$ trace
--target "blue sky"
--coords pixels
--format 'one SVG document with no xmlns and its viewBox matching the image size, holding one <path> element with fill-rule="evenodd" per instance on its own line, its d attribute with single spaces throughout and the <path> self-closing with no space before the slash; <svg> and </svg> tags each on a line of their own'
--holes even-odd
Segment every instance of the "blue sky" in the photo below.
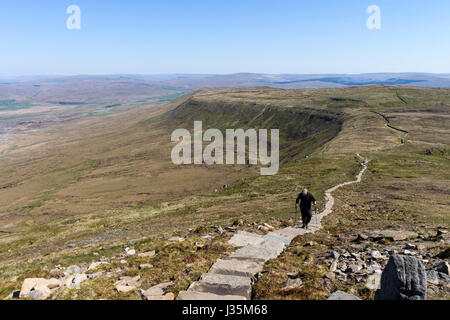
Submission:
<svg viewBox="0 0 450 320">
<path fill-rule="evenodd" d="M 241 72 L 282 73 L 355 73 L 378 72 L 421 72 L 450 73 L 450 0 L 421 1 L 417 0 L 295 0 L 291 1 L 241 0 L 168 0 L 164 1 L 112 0 L 2 0 L 0 6 L 0 75 L 101 74 L 131 73 L 136 74 L 179 73 L 220 73 L 224 74 Z M 367 7 L 374 4 L 381 8 L 381 30 L 370 30 L 366 27 Z M 81 30 L 66 29 L 67 7 L 74 4 L 81 8 Z"/>
</svg>

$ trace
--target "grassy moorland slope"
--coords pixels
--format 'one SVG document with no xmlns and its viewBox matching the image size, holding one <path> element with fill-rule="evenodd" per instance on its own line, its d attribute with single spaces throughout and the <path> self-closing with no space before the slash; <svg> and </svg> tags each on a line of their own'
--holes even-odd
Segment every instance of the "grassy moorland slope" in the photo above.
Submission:
<svg viewBox="0 0 450 320">
<path fill-rule="evenodd" d="M 5 296 L 20 286 L 23 278 L 33 276 L 51 276 L 54 265 L 86 264 L 96 260 L 97 253 L 112 261 L 105 271 L 117 270 L 112 278 L 101 278 L 88 281 L 78 290 L 64 290 L 55 294 L 54 298 L 140 298 L 136 292 L 121 294 L 114 289 L 114 279 L 121 275 L 140 275 L 147 286 L 170 280 L 175 282 L 172 292 L 184 289 L 230 248 L 226 243 L 234 228 L 218 233 L 218 226 L 254 230 L 263 221 L 278 227 L 290 222 L 296 193 L 304 186 L 310 187 L 322 207 L 324 190 L 343 181 L 351 180 L 360 167 L 354 152 L 359 152 L 372 160 L 362 183 L 340 189 L 336 194 L 336 209 L 324 222 L 323 232 L 300 239 L 278 259 L 267 264 L 265 273 L 254 289 L 254 298 L 322 298 L 336 288 L 359 288 L 355 281 L 327 283 L 322 276 L 326 270 L 325 257 L 333 247 L 349 245 L 356 233 L 389 227 L 401 230 L 420 230 L 425 236 L 450 225 L 448 210 L 449 179 L 450 90 L 383 86 L 368 86 L 338 89 L 285 90 L 266 88 L 226 89 L 203 89 L 160 108 L 145 106 L 124 112 L 54 127 L 52 131 L 25 137 L 0 161 L 1 190 L 0 197 L 0 293 Z M 245 166 L 174 166 L 170 161 L 170 131 L 179 127 L 191 129 L 193 120 L 203 120 L 205 128 L 279 128 L 281 139 L 280 157 L 284 161 L 276 176 L 259 176 L 256 168 Z M 150 270 L 137 269 L 143 259 L 131 258 L 124 264 L 118 263 L 124 247 L 132 245 L 140 251 L 156 249 Z M 377 151 L 400 142 L 401 134 L 387 127 L 384 119 L 370 110 L 384 113 L 394 124 L 411 132 L 405 146 L 384 152 Z M 302 273 L 305 287 L 289 292 L 281 291 L 283 280 L 293 271 Z M 185 237 L 183 242 L 171 243 L 166 240 L 174 234 Z M 441 250 L 445 243 L 437 242 L 429 250 Z M 311 237 L 319 245 L 303 247 Z M 222 184 L 231 184 L 229 188 L 219 189 Z M 361 292 L 370 299 L 372 293 Z"/>
</svg>

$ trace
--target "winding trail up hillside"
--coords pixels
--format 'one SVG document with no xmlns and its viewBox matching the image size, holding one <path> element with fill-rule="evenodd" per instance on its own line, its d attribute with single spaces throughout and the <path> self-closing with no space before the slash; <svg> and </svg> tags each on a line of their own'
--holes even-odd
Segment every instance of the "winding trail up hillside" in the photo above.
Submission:
<svg viewBox="0 0 450 320">
<path fill-rule="evenodd" d="M 179 293 L 178 300 L 251 300 L 252 284 L 257 281 L 257 276 L 263 269 L 265 262 L 278 257 L 291 242 L 297 236 L 308 233 L 313 233 L 322 228 L 321 220 L 332 212 L 334 201 L 333 192 L 339 188 L 348 185 L 360 182 L 364 173 L 367 169 L 368 159 L 356 154 L 362 161 L 361 163 L 362 167 L 355 180 L 341 183 L 325 191 L 325 196 L 326 200 L 325 209 L 319 214 L 313 217 L 308 229 L 304 229 L 293 227 L 289 227 L 271 232 L 263 236 L 258 234 L 240 231 L 229 240 L 229 243 L 241 247 L 227 257 L 216 261 L 207 273 L 202 276 L 200 280 L 192 283 L 188 289 Z M 405 130 L 392 126 L 389 119 L 381 113 L 374 111 L 370 111 L 384 118 L 388 127 L 405 134 L 402 138 L 400 144 L 380 150 L 384 151 L 404 145 L 409 132 Z"/>
<path fill-rule="evenodd" d="M 271 232 L 263 236 L 258 234 L 240 231 L 229 240 L 229 243 L 241 247 L 226 258 L 217 260 L 206 274 L 203 275 L 200 280 L 191 284 L 187 291 L 179 292 L 178 300 L 247 300 L 251 299 L 252 284 L 257 281 L 256 275 L 261 272 L 266 261 L 278 257 L 296 236 L 308 233 L 313 233 L 322 228 L 321 220 L 332 212 L 334 201 L 333 192 L 343 186 L 360 182 L 364 173 L 367 169 L 368 160 L 356 154 L 362 161 L 362 168 L 354 181 L 350 181 L 339 184 L 325 191 L 326 201 L 325 209 L 319 214 L 313 217 L 308 229 L 289 227 Z"/>
</svg>

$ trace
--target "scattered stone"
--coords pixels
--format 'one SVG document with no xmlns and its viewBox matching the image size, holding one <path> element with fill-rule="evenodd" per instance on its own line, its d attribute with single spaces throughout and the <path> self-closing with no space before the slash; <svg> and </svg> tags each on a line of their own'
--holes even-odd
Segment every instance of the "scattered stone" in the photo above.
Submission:
<svg viewBox="0 0 450 320">
<path fill-rule="evenodd" d="M 438 275 L 439 273 L 440 280 L 443 280 L 441 281 L 448 283 L 446 284 L 450 283 L 450 276 L 446 274 L 439 272 Z"/>
<path fill-rule="evenodd" d="M 415 244 L 407 243 L 405 247 L 407 249 L 413 250 L 417 248 L 417 246 Z"/>
<path fill-rule="evenodd" d="M 128 255 L 131 256 L 136 254 L 136 250 L 133 248 L 125 248 L 125 252 L 127 256 Z"/>
<path fill-rule="evenodd" d="M 418 237 L 418 233 L 410 231 L 392 230 L 376 230 L 376 231 L 371 232 L 370 237 L 376 241 L 378 241 L 384 239 L 391 241 L 401 241 L 406 240 L 412 238 L 416 238 Z"/>
<path fill-rule="evenodd" d="M 326 278 L 330 279 L 331 280 L 335 280 L 335 278 L 336 276 L 334 272 L 330 271 L 331 272 L 326 272 L 323 277 Z"/>
<path fill-rule="evenodd" d="M 314 241 L 310 241 L 306 243 L 305 243 L 304 247 L 314 246 L 316 243 Z"/>
<path fill-rule="evenodd" d="M 438 272 L 434 270 L 430 270 L 426 272 L 426 274 L 427 282 L 438 286 L 440 281 Z"/>
<path fill-rule="evenodd" d="M 103 274 L 103 272 L 95 272 L 97 273 L 87 274 L 86 274 L 88 279 L 94 279 L 102 276 Z"/>
<path fill-rule="evenodd" d="M 372 250 L 370 254 L 371 254 L 371 257 L 375 259 L 379 259 L 383 258 L 383 255 L 377 250 Z"/>
<path fill-rule="evenodd" d="M 381 273 L 376 273 L 369 275 L 366 282 L 366 287 L 371 290 L 375 290 L 379 289 L 380 285 L 381 277 Z"/>
<path fill-rule="evenodd" d="M 450 266 L 448 262 L 447 261 L 443 261 L 432 267 L 432 269 L 438 272 L 448 275 L 450 275 Z"/>
<path fill-rule="evenodd" d="M 171 242 L 181 242 L 185 240 L 183 237 L 174 236 L 174 237 L 169 238 L 168 241 Z"/>
<path fill-rule="evenodd" d="M 116 290 L 121 293 L 126 293 L 137 289 L 136 287 L 132 286 L 120 285 L 116 285 Z"/>
<path fill-rule="evenodd" d="M 126 264 L 127 262 L 127 260 L 123 259 L 121 259 L 120 262 L 122 264 Z"/>
<path fill-rule="evenodd" d="M 128 276 L 120 277 L 118 281 L 116 281 L 115 286 L 118 292 L 129 292 L 135 290 L 139 287 L 141 286 L 140 278 L 139 274 L 138 276 L 132 277 Z"/>
<path fill-rule="evenodd" d="M 332 251 L 331 253 L 331 257 L 334 259 L 338 259 L 340 256 L 338 252 L 336 251 Z"/>
<path fill-rule="evenodd" d="M 284 288 L 283 286 L 282 290 L 289 290 L 299 288 L 301 288 L 303 284 L 301 279 L 299 278 L 293 279 L 289 278 L 285 283 Z"/>
<path fill-rule="evenodd" d="M 336 291 L 330 295 L 327 299 L 328 300 L 361 300 L 360 298 L 352 294 L 347 293 L 342 291 Z"/>
<path fill-rule="evenodd" d="M 390 257 L 388 263 L 383 271 L 381 278 L 380 287 L 376 292 L 375 297 L 376 300 L 425 300 L 427 286 L 425 270 L 421 261 L 415 257 L 400 255 L 395 255 Z"/>
<path fill-rule="evenodd" d="M 44 300 L 48 298 L 51 294 L 51 290 L 45 286 L 38 286 L 30 291 L 28 294 L 27 294 L 23 296 L 27 298 L 31 298 L 34 300 Z"/>
<path fill-rule="evenodd" d="M 148 300 L 169 300 L 167 299 L 160 299 L 157 297 L 164 297 L 166 293 L 170 287 L 172 287 L 174 283 L 172 282 L 165 282 L 167 283 L 162 283 L 149 288 L 149 289 L 140 291 L 142 298 Z M 174 299 L 169 299 L 172 300 Z"/>
<path fill-rule="evenodd" d="M 74 248 L 77 246 L 74 244 L 67 244 L 66 247 L 70 248 Z"/>
<path fill-rule="evenodd" d="M 53 279 L 35 278 L 26 278 L 23 283 L 20 292 L 19 297 L 29 297 L 28 295 L 33 291 L 39 290 L 41 293 L 33 293 L 34 298 L 39 299 L 45 299 L 51 294 L 51 290 L 60 287 L 62 284 L 60 280 L 52 278 Z"/>
<path fill-rule="evenodd" d="M 138 257 L 147 257 L 151 258 L 151 257 L 155 256 L 156 253 L 155 250 L 151 250 L 153 251 L 143 252 L 145 253 L 140 253 L 139 252 Z"/>
<path fill-rule="evenodd" d="M 439 259 L 446 259 L 450 258 L 450 247 L 441 252 L 436 255 Z"/>
<path fill-rule="evenodd" d="M 204 248 L 205 245 L 203 243 L 199 242 L 194 242 L 194 246 L 195 245 L 197 250 L 202 250 L 200 249 Z"/>
<path fill-rule="evenodd" d="M 69 289 L 80 289 L 80 287 L 81 283 L 88 279 L 87 275 L 83 273 L 81 274 L 77 274 L 73 276 L 70 276 L 66 279 L 65 284 Z"/>
<path fill-rule="evenodd" d="M 344 271 L 347 273 L 355 273 L 359 272 L 362 268 L 361 266 L 354 264 L 352 265 L 351 265 Z"/>
<path fill-rule="evenodd" d="M 66 273 L 69 275 L 72 275 L 81 273 L 82 271 L 80 267 L 76 265 L 72 265 L 70 266 L 66 269 Z"/>
<path fill-rule="evenodd" d="M 266 226 L 264 227 L 268 228 L 269 231 L 271 231 L 275 229 L 274 227 L 267 223 L 264 223 L 263 226 Z"/>
<path fill-rule="evenodd" d="M 365 234 L 358 234 L 357 238 L 354 240 L 357 242 L 368 240 L 369 237 Z"/>
<path fill-rule="evenodd" d="M 153 265 L 151 264 L 141 264 L 139 267 L 139 269 L 142 269 L 140 270 L 144 269 L 153 268 Z"/>
<path fill-rule="evenodd" d="M 337 269 L 337 261 L 333 261 L 330 266 L 329 270 L 332 272 L 336 271 Z"/>
<path fill-rule="evenodd" d="M 154 300 L 152 301 L 161 300 L 173 300 L 175 299 L 175 295 L 171 292 L 169 292 L 163 295 L 155 295 L 143 296 L 143 299 L 146 300 Z"/>
<path fill-rule="evenodd" d="M 93 262 L 89 265 L 88 270 L 92 270 L 96 268 L 101 265 L 109 264 L 109 263 L 104 261 L 101 261 L 97 262 Z"/>
<path fill-rule="evenodd" d="M 375 263 L 372 264 L 367 267 L 367 273 L 370 274 L 374 273 L 378 270 L 382 271 L 381 270 L 381 266 Z"/>
</svg>

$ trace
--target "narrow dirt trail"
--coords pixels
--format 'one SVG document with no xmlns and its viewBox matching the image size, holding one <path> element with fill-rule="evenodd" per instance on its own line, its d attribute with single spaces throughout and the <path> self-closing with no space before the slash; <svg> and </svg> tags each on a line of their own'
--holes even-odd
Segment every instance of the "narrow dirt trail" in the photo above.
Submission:
<svg viewBox="0 0 450 320">
<path fill-rule="evenodd" d="M 278 257 L 296 236 L 308 233 L 313 233 L 322 228 L 321 220 L 333 211 L 334 199 L 332 193 L 340 187 L 360 182 L 364 173 L 367 169 L 368 159 L 364 158 L 357 154 L 362 161 L 362 168 L 356 177 L 356 180 L 341 183 L 325 191 L 326 202 L 325 209 L 313 218 L 308 229 L 289 227 L 271 232 L 263 236 L 258 234 L 240 231 L 229 240 L 229 243 L 241 247 L 227 257 L 219 259 L 215 262 L 207 273 L 202 276 L 200 280 L 191 284 L 188 290 L 180 292 L 178 298 L 180 300 L 247 300 L 251 299 L 251 294 L 252 286 L 257 280 L 256 275 L 262 271 L 264 264 L 269 260 Z"/>
<path fill-rule="evenodd" d="M 371 112 L 376 114 L 380 116 L 386 121 L 386 125 L 390 128 L 396 131 L 398 131 L 404 133 L 403 137 L 401 139 L 401 143 L 396 145 L 392 146 L 379 150 L 379 152 L 386 151 L 403 146 L 404 145 L 409 134 L 409 131 L 400 128 L 394 127 L 396 126 L 391 125 L 390 121 L 387 116 L 379 112 L 375 111 L 372 110 Z"/>
</svg>

